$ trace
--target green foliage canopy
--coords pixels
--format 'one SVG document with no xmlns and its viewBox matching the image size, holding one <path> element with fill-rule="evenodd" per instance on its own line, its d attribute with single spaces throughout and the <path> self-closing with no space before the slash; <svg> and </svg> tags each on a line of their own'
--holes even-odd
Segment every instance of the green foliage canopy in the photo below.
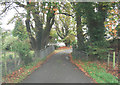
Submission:
<svg viewBox="0 0 120 85">
<path fill-rule="evenodd" d="M 24 27 L 23 22 L 19 17 L 18 19 L 15 23 L 15 27 L 12 33 L 13 35 L 13 36 L 17 37 L 21 40 L 24 40 L 28 38 L 28 36 L 25 26 Z"/>
</svg>

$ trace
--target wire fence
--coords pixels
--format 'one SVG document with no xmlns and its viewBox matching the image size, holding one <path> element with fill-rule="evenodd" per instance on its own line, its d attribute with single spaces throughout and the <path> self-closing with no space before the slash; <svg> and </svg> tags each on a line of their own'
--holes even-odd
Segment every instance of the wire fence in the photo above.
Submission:
<svg viewBox="0 0 120 85">
<path fill-rule="evenodd" d="M 2 65 L 2 76 L 4 76 L 8 74 L 13 72 L 14 71 L 18 69 L 25 64 L 23 62 L 18 55 L 17 58 L 12 58 L 16 56 L 15 55 L 14 53 L 8 56 L 9 58 L 8 59 L 1 62 L 0 61 L 0 65 Z M 39 51 L 40 56 L 37 58 L 36 59 L 35 54 L 32 56 L 34 60 L 33 61 L 33 62 L 39 58 L 41 59 L 47 56 L 55 50 L 54 46 L 50 46 L 46 48 Z"/>
<path fill-rule="evenodd" d="M 78 58 L 82 60 L 88 60 L 89 58 L 89 56 L 87 52 L 83 51 L 76 50 L 74 47 L 72 54 L 73 55 L 75 59 L 79 59 Z M 118 62 L 119 57 L 118 52 L 118 51 L 111 50 L 108 52 L 109 57 L 109 61 L 113 62 L 113 54 L 115 51 L 115 62 Z M 107 58 L 108 56 L 106 56 L 106 60 Z"/>
<path fill-rule="evenodd" d="M 109 51 L 107 56 L 105 56 L 106 58 L 102 60 L 105 64 L 106 62 L 106 66 L 112 68 L 110 69 L 114 69 L 117 65 L 118 67 L 119 55 L 118 51 L 112 50 Z M 74 59 L 79 59 L 85 61 L 83 60 L 88 61 L 89 61 L 89 57 L 90 57 L 87 53 L 83 51 L 79 51 L 75 49 L 74 48 L 72 54 Z"/>
</svg>

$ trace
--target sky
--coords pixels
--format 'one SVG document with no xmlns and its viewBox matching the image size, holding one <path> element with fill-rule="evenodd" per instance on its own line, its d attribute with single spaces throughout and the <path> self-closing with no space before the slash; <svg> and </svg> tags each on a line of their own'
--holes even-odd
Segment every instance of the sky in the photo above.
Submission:
<svg viewBox="0 0 120 85">
<path fill-rule="evenodd" d="M 15 11 L 13 10 L 10 11 L 3 17 L 2 18 L 0 21 L 2 24 L 1 26 L 3 30 L 10 30 L 14 29 L 14 23 L 8 24 L 7 26 L 7 24 L 11 18 L 15 15 Z"/>
<path fill-rule="evenodd" d="M 0 17 L 0 22 L 2 23 L 1 28 L 4 30 L 2 31 L 7 30 L 13 30 L 15 25 L 15 23 L 14 22 L 9 24 L 7 24 L 16 14 L 17 13 L 18 13 L 15 9 L 12 9 L 8 11 L 1 16 Z M 18 8 L 16 9 L 20 12 L 19 13 L 23 13 L 23 9 L 22 8 Z M 0 14 L 2 9 L 3 11 L 3 6 L 0 5 Z M 13 6 L 14 6 L 14 5 L 13 4 Z"/>
</svg>

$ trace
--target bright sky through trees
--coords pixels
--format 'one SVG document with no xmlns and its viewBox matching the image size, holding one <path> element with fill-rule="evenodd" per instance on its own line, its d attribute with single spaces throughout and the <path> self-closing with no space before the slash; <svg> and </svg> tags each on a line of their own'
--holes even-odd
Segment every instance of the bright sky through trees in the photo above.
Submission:
<svg viewBox="0 0 120 85">
<path fill-rule="evenodd" d="M 14 29 L 14 25 L 16 24 L 14 22 L 13 23 L 7 24 L 14 17 L 14 15 L 16 15 L 19 12 L 19 13 L 23 13 L 25 11 L 22 8 L 18 8 L 17 11 L 14 9 L 8 10 L 9 11 L 2 15 L 2 16 L 0 16 L 0 21 L 3 24 L 1 26 L 3 30 L 13 30 Z M 0 10 L 0 13 L 2 13 L 3 6 L 0 5 L 0 8 L 1 10 Z M 18 11 L 19 10 L 19 11 Z M 18 11 L 18 12 L 17 11 Z"/>
</svg>

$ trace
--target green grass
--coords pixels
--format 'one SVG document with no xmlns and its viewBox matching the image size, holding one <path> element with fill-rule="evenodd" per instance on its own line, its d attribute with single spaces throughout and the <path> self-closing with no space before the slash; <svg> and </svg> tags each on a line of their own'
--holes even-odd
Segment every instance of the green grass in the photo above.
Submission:
<svg viewBox="0 0 120 85">
<path fill-rule="evenodd" d="M 23 75 L 21 75 L 20 74 L 19 79 L 16 79 L 12 81 L 15 83 L 19 83 L 29 75 L 34 71 L 39 68 L 36 68 L 29 72 L 28 71 L 35 66 L 40 62 L 44 62 L 47 58 L 48 57 L 45 57 L 41 59 L 39 58 L 35 60 L 35 61 L 30 63 L 27 65 L 25 65 L 18 68 L 23 68 L 24 70 L 23 74 L 22 72 Z M 24 73 L 27 72 L 27 74 Z M 17 70 L 17 69 L 16 68 L 16 70 Z M 12 74 L 12 73 L 11 72 L 11 74 Z"/>
<path fill-rule="evenodd" d="M 88 72 L 89 75 L 99 83 L 118 83 L 118 78 L 117 78 L 111 74 L 106 72 L 107 71 L 103 68 L 99 66 L 97 68 L 97 64 L 95 63 L 89 64 L 86 62 L 85 61 L 83 66 L 81 63 L 82 68 L 87 72 Z M 77 62 L 78 64 L 80 63 L 78 62 Z"/>
<path fill-rule="evenodd" d="M 22 65 L 15 69 L 17 70 L 21 68 L 25 68 L 24 69 L 26 73 L 27 71 L 35 66 L 40 62 L 44 62 L 47 58 L 48 57 L 45 57 L 41 59 L 39 58 L 35 58 L 35 60 L 27 65 Z M 15 79 L 13 82 L 17 83 L 22 81 L 24 79 L 29 75 L 33 72 L 32 71 L 36 70 L 38 68 L 35 68 L 35 69 L 30 72 L 29 72 L 26 74 L 23 73 L 25 72 L 21 73 L 25 75 L 23 77 L 22 75 L 18 77 L 21 77 L 19 79 Z M 12 55 L 13 60 L 14 58 L 14 52 L 6 52 L 6 56 L 5 54 L 6 58 L 4 58 L 4 54 L 2 54 L 2 58 L 3 62 L 9 60 L 9 58 L 10 60 L 9 55 Z M 34 51 L 30 51 L 30 54 L 33 58 L 34 56 Z M 19 57 L 18 54 L 17 57 Z M 9 73 L 12 74 L 12 73 L 13 72 Z"/>
</svg>

